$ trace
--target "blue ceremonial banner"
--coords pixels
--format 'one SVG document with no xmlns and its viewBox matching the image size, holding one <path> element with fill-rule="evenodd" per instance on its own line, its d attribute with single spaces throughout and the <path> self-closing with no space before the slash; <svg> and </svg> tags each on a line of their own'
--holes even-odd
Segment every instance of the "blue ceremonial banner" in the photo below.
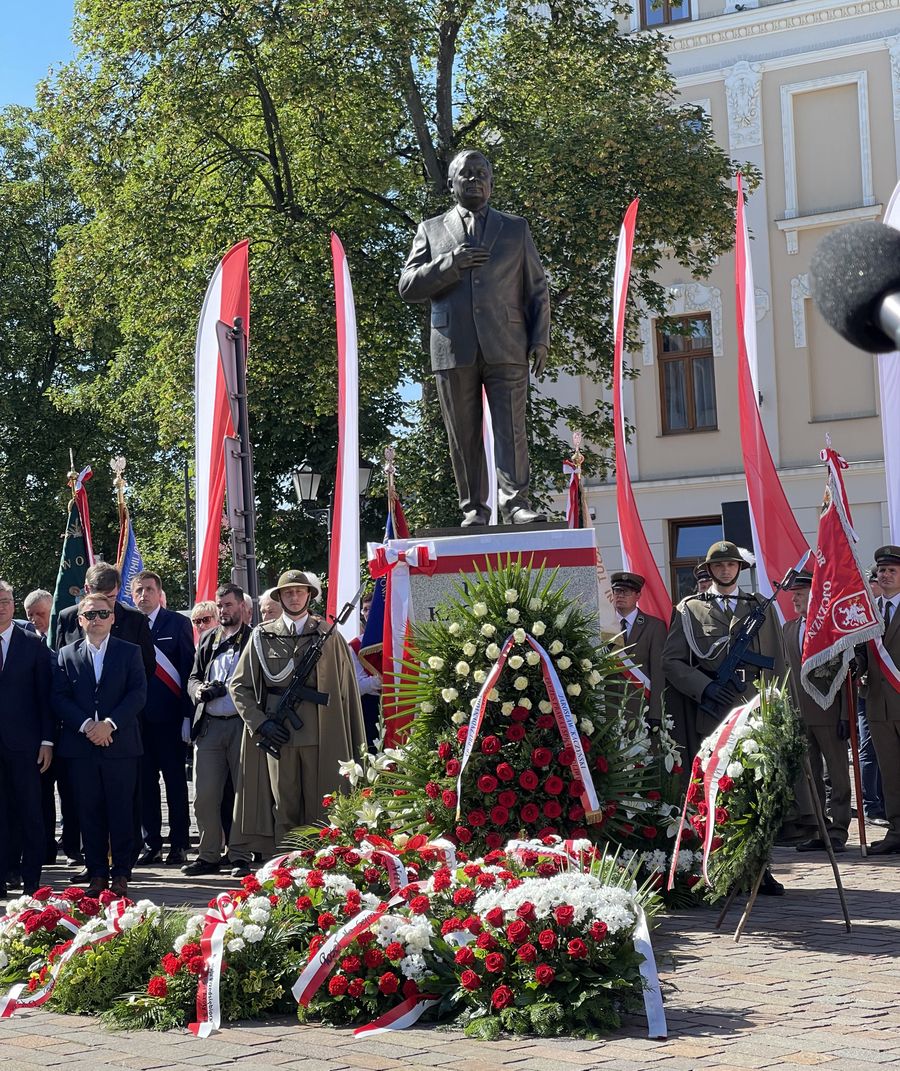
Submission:
<svg viewBox="0 0 900 1071">
<path fill-rule="evenodd" d="M 133 577 L 143 570 L 143 561 L 137 546 L 130 518 L 126 512 L 124 519 L 126 529 L 120 542 L 124 545 L 121 551 L 118 566 L 121 577 L 121 584 L 117 600 L 129 606 L 134 606 L 131 594 L 131 584 Z"/>
</svg>

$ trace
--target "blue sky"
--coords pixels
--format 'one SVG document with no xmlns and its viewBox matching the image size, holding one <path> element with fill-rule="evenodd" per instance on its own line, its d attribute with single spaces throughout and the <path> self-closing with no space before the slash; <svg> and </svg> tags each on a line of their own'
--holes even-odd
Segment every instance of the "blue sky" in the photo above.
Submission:
<svg viewBox="0 0 900 1071">
<path fill-rule="evenodd" d="M 30 105 L 34 103 L 34 88 L 37 82 L 46 75 L 49 66 L 58 66 L 73 56 L 74 50 L 70 35 L 75 0 L 0 0 L 0 22 L 4 29 L 3 59 L 0 65 L 0 108 L 13 104 Z"/>
</svg>

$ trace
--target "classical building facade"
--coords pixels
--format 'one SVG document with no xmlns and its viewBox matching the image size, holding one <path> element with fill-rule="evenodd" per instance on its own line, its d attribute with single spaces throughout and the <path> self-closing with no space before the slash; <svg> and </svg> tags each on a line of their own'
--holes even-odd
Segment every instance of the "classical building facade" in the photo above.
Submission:
<svg viewBox="0 0 900 1071">
<path fill-rule="evenodd" d="M 851 348 L 827 327 L 810 300 L 808 270 L 816 245 L 829 230 L 852 221 L 879 219 L 896 183 L 900 166 L 900 0 L 636 0 L 627 33 L 654 27 L 671 38 L 670 65 L 682 99 L 709 113 L 717 140 L 735 160 L 752 162 L 764 176 L 747 207 L 756 295 L 760 409 L 773 458 L 802 530 L 813 546 L 825 475 L 818 458 L 827 432 L 852 466 L 846 478 L 863 560 L 888 539 L 882 433 L 875 360 Z M 641 373 L 625 385 L 625 416 L 637 430 L 629 449 L 629 464 L 638 507 L 658 565 L 676 598 L 690 582 L 690 566 L 721 535 L 749 547 L 745 486 L 737 416 L 736 339 L 733 254 L 726 255 L 706 280 L 691 279 L 675 262 L 664 266 L 659 277 L 669 290 L 669 315 L 683 317 L 692 334 L 663 333 L 649 316 L 641 324 L 641 348 L 627 357 Z M 621 564 L 613 481 L 591 483 L 588 492 L 607 568 Z M 568 384 L 569 398 L 590 408 L 598 397 L 598 387 L 583 381 Z"/>
</svg>

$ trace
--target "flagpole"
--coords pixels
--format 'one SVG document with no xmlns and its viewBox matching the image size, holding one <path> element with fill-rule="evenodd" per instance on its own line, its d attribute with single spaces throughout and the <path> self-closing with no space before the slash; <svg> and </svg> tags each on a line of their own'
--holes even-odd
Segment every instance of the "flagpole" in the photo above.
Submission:
<svg viewBox="0 0 900 1071">
<path fill-rule="evenodd" d="M 192 525 L 189 468 L 186 458 L 183 467 L 185 510 L 186 562 L 187 578 L 187 597 L 192 607 L 195 599 L 194 574 L 194 564 L 192 548 Z"/>
<path fill-rule="evenodd" d="M 854 779 L 854 786 L 857 809 L 857 816 L 860 845 L 860 853 L 862 857 L 867 857 L 867 844 L 864 814 L 864 806 L 860 768 L 858 734 L 856 707 L 856 692 L 851 673 L 848 671 L 846 677 L 847 700 L 848 706 L 848 719 L 850 731 L 851 757 Z"/>
</svg>

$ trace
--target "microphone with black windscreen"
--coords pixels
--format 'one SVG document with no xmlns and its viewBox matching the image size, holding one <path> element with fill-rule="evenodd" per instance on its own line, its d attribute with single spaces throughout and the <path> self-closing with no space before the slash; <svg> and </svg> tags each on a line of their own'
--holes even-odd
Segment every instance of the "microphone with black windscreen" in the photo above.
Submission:
<svg viewBox="0 0 900 1071">
<path fill-rule="evenodd" d="M 810 273 L 812 296 L 822 316 L 833 329 L 853 345 L 869 353 L 889 352 L 900 349 L 900 232 L 877 221 L 852 224 L 833 231 L 821 241 L 812 259 Z"/>
</svg>

